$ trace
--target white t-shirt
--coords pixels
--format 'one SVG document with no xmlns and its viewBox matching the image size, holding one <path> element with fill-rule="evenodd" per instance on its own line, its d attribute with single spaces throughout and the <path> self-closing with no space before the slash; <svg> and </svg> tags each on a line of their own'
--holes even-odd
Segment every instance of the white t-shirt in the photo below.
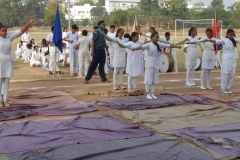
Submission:
<svg viewBox="0 0 240 160">
<path fill-rule="evenodd" d="M 24 33 L 22 36 L 22 41 L 27 41 L 29 43 L 30 43 L 31 37 L 29 33 Z M 23 42 L 25 43 L 27 42 Z"/>
<path fill-rule="evenodd" d="M 78 39 L 77 44 L 80 44 L 79 49 L 79 51 L 88 52 L 89 52 L 89 46 L 91 42 L 89 38 L 87 36 L 83 36 L 83 37 Z"/>
<path fill-rule="evenodd" d="M 53 33 L 49 33 L 47 36 L 46 40 L 50 42 L 53 42 Z"/>
<path fill-rule="evenodd" d="M 173 44 L 174 44 L 174 40 L 170 38 L 171 39 L 165 41 L 172 43 Z M 170 48 L 166 48 L 167 53 L 170 53 Z M 176 48 L 172 48 L 172 52 L 175 52 L 176 54 Z"/>
<path fill-rule="evenodd" d="M 71 31 L 67 33 L 66 37 L 67 39 L 72 41 L 73 39 L 73 42 L 72 43 L 68 42 L 68 45 L 69 49 L 73 49 L 75 45 L 76 45 L 79 38 L 79 34 L 77 32 L 73 33 Z"/>
<path fill-rule="evenodd" d="M 111 38 L 115 39 L 116 37 L 116 32 L 113 33 L 109 32 L 108 31 L 107 36 L 109 36 Z M 109 41 L 108 40 L 109 44 L 109 47 L 113 47 L 114 45 L 114 43 Z"/>
<path fill-rule="evenodd" d="M 66 38 L 67 32 L 62 32 L 62 39 Z M 63 41 L 64 44 L 65 42 L 67 46 L 68 44 L 68 42 L 67 41 Z"/>
<path fill-rule="evenodd" d="M 35 51 L 33 51 L 32 54 L 31 61 L 35 61 L 35 59 L 40 58 L 40 53 Z"/>
</svg>

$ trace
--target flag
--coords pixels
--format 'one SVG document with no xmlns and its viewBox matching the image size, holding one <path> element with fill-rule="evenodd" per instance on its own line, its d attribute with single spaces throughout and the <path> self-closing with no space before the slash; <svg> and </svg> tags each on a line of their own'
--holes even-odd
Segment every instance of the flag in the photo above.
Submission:
<svg viewBox="0 0 240 160">
<path fill-rule="evenodd" d="M 138 32 L 137 29 L 138 26 L 136 14 L 135 16 L 134 23 L 132 28 L 132 32 Z"/>
<path fill-rule="evenodd" d="M 212 33 L 212 37 L 219 39 L 220 39 L 220 31 L 219 26 L 218 15 L 215 11 L 215 17 L 212 29 L 213 35 Z M 219 48 L 220 45 L 216 45 L 216 54 L 218 52 Z"/>
<path fill-rule="evenodd" d="M 60 16 L 59 12 L 58 7 L 57 7 L 55 19 L 54 26 L 53 38 L 53 42 L 55 45 L 55 47 L 56 45 L 61 52 L 62 52 L 63 48 L 62 47 L 62 34 L 61 23 Z"/>
</svg>

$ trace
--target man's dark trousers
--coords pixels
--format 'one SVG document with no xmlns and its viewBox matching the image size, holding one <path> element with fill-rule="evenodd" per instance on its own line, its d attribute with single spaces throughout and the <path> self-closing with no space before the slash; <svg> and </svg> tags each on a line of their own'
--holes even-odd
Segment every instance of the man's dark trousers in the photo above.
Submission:
<svg viewBox="0 0 240 160">
<path fill-rule="evenodd" d="M 102 80 L 103 81 L 107 80 L 106 77 L 106 75 L 104 69 L 105 64 L 106 60 L 106 56 L 105 49 L 96 49 L 95 47 L 94 51 L 94 55 L 91 63 L 88 70 L 87 76 L 85 78 L 86 81 L 89 81 L 94 73 L 99 63 L 99 73 Z"/>
</svg>

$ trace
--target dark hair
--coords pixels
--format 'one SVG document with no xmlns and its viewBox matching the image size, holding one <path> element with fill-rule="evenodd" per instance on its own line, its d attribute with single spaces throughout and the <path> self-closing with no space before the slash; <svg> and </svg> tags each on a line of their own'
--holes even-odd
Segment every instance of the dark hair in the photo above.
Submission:
<svg viewBox="0 0 240 160">
<path fill-rule="evenodd" d="M 31 49 L 32 48 L 32 44 L 28 44 L 26 45 L 28 49 Z"/>
<path fill-rule="evenodd" d="M 189 31 L 188 37 L 189 36 L 191 36 L 192 31 L 197 28 L 195 27 L 191 27 Z"/>
<path fill-rule="evenodd" d="M 65 28 L 64 26 L 63 31 L 68 28 L 66 26 Z"/>
<path fill-rule="evenodd" d="M 98 26 L 103 23 L 106 23 L 102 20 L 98 22 Z"/>
<path fill-rule="evenodd" d="M 105 28 L 104 30 L 103 28 L 104 33 L 107 34 L 108 32 L 109 31 Z"/>
<path fill-rule="evenodd" d="M 118 28 L 117 32 L 116 33 L 116 37 L 118 37 L 118 33 L 120 33 L 123 29 L 122 28 Z"/>
<path fill-rule="evenodd" d="M 83 36 L 87 36 L 88 32 L 87 30 L 83 30 L 82 33 Z"/>
<path fill-rule="evenodd" d="M 158 32 L 153 32 L 151 36 L 151 39 L 157 35 L 158 35 Z M 158 52 L 161 52 L 162 51 L 158 43 L 154 43 L 157 45 Z"/>
<path fill-rule="evenodd" d="M 135 37 L 140 34 L 137 32 L 132 32 L 131 34 L 131 38 L 130 36 L 129 41 L 132 41 L 133 37 Z"/>
<path fill-rule="evenodd" d="M 76 24 L 74 24 L 72 25 L 72 29 L 73 29 L 77 30 L 78 28 Z"/>
<path fill-rule="evenodd" d="M 156 31 L 154 27 L 150 27 L 150 29 L 152 29 L 155 33 Z M 140 27 L 140 26 L 139 25 L 139 27 Z"/>
<path fill-rule="evenodd" d="M 115 25 L 110 25 L 110 29 L 113 28 L 115 29 Z"/>
<path fill-rule="evenodd" d="M 124 38 L 130 38 L 130 34 L 129 33 L 125 33 L 124 36 Z"/>
<path fill-rule="evenodd" d="M 227 31 L 227 35 L 231 33 L 235 33 L 236 32 L 232 29 L 228 29 Z M 233 38 L 229 40 L 233 41 L 232 42 L 235 48 L 237 46 L 236 43 L 235 39 Z M 227 36 L 226 37 L 227 39 Z"/>
<path fill-rule="evenodd" d="M 34 48 L 35 49 L 39 46 L 35 45 Z"/>
<path fill-rule="evenodd" d="M 166 32 L 165 35 L 166 36 L 170 36 L 170 32 Z"/>
<path fill-rule="evenodd" d="M 47 43 L 46 39 L 42 39 L 42 42 L 46 47 Z"/>
<path fill-rule="evenodd" d="M 51 31 L 54 31 L 54 26 L 52 26 L 51 29 Z"/>
<path fill-rule="evenodd" d="M 98 26 L 94 26 L 93 29 L 98 29 Z"/>
<path fill-rule="evenodd" d="M 5 28 L 7 29 L 7 27 L 3 25 L 0 25 L 0 29 Z"/>
<path fill-rule="evenodd" d="M 23 43 L 23 41 L 21 39 L 19 42 Z"/>
<path fill-rule="evenodd" d="M 62 43 L 62 46 L 66 45 L 66 43 Z"/>
<path fill-rule="evenodd" d="M 206 33 L 209 32 L 213 33 L 212 32 L 212 30 L 213 29 L 210 28 L 206 29 Z"/>
</svg>

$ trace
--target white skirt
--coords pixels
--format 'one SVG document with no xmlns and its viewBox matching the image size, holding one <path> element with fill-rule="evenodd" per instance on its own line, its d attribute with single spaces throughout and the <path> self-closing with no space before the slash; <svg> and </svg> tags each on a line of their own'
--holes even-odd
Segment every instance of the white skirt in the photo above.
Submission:
<svg viewBox="0 0 240 160">
<path fill-rule="evenodd" d="M 202 64 L 201 68 L 204 69 L 213 69 L 215 65 L 215 60 L 213 59 L 206 59 L 206 52 L 208 51 L 204 51 L 203 53 L 202 60 Z M 214 50 L 213 52 L 215 52 Z"/>
<path fill-rule="evenodd" d="M 185 65 L 188 66 L 192 66 L 190 67 L 194 66 L 194 68 L 197 64 L 197 60 L 199 57 L 198 49 L 194 47 L 188 47 L 186 55 L 186 61 Z"/>
<path fill-rule="evenodd" d="M 9 53 L 10 54 L 0 54 L 0 78 L 9 78 L 13 77 L 14 73 L 14 61 L 15 59 L 13 54 Z"/>
</svg>

